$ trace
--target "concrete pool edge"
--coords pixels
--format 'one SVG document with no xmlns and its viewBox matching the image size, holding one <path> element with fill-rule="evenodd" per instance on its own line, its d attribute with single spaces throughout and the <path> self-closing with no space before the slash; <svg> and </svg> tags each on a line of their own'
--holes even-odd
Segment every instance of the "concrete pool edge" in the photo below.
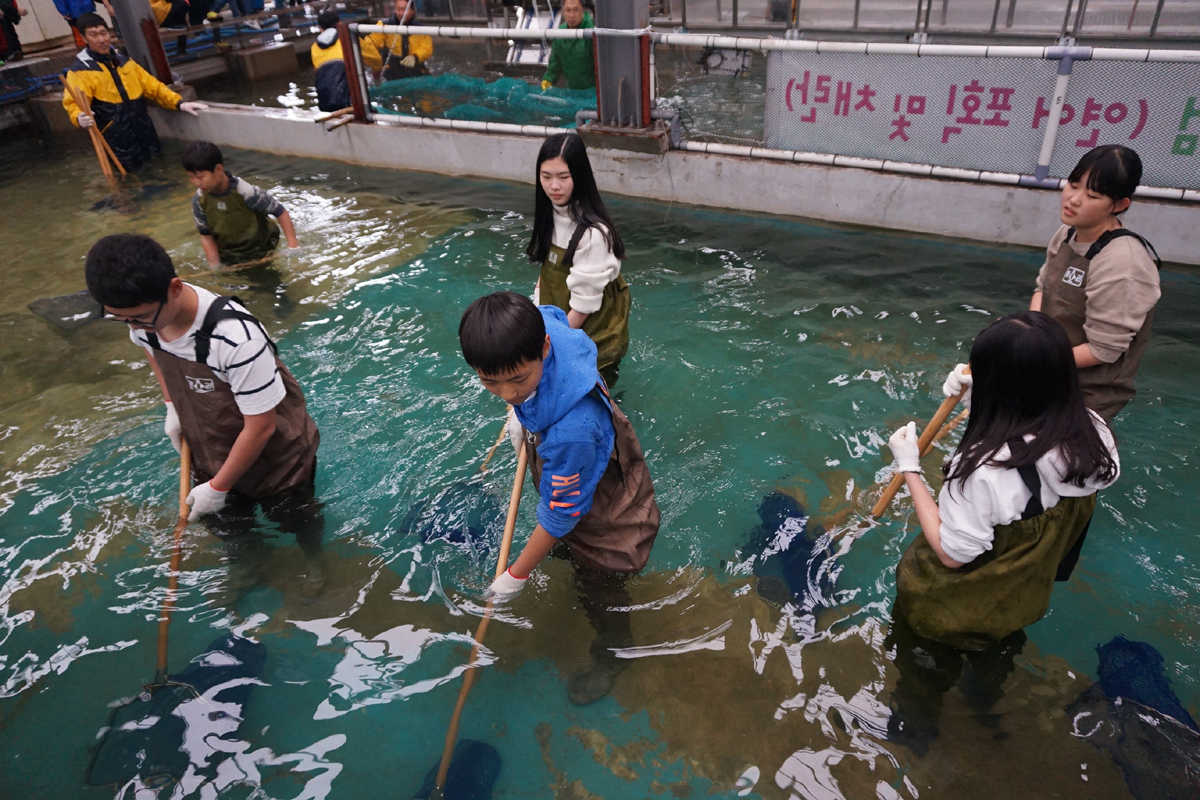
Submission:
<svg viewBox="0 0 1200 800">
<path fill-rule="evenodd" d="M 603 191 L 658 201 L 801 218 L 1000 244 L 1044 248 L 1058 227 L 1059 195 L 1057 191 L 822 165 L 673 150 L 661 156 L 622 151 L 592 149 L 591 157 L 598 184 Z M 365 166 L 530 183 L 540 139 L 534 137 L 378 124 L 349 124 L 330 132 L 314 122 L 316 112 L 213 103 L 199 118 L 151 109 L 161 136 L 182 140 L 205 139 L 223 145 L 283 155 L 340 161 Z M 1128 225 L 1153 243 L 1164 261 L 1200 265 L 1200 220 L 1195 203 L 1137 199 L 1126 218 Z"/>
</svg>

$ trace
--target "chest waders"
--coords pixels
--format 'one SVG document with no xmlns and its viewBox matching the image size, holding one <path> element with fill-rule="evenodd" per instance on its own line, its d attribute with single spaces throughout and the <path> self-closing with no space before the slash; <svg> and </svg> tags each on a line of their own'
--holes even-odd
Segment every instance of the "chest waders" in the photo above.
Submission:
<svg viewBox="0 0 1200 800">
<path fill-rule="evenodd" d="M 394 80 L 430 74 L 424 62 L 418 62 L 414 67 L 408 67 L 400 62 L 410 54 L 410 37 L 406 34 L 400 35 L 401 43 L 401 53 L 397 56 L 394 51 L 394 38 L 388 44 L 389 48 L 385 63 L 381 71 L 382 80 Z M 399 24 L 398 22 L 388 24 Z"/>
<path fill-rule="evenodd" d="M 572 531 L 561 539 L 579 563 L 604 571 L 632 574 L 641 571 L 646 564 L 660 524 L 660 512 L 656 503 L 654 489 L 641 447 L 628 419 L 611 400 L 602 383 L 598 384 L 589 396 L 604 404 L 610 411 L 615 431 L 614 449 L 605 472 L 595 490 L 591 510 L 581 518 Z M 542 441 L 540 435 L 529 433 L 524 441 L 535 485 L 540 488 L 544 462 L 536 452 Z"/>
<path fill-rule="evenodd" d="M 220 259 L 226 265 L 238 264 L 263 258 L 273 252 L 278 245 L 280 234 L 278 226 L 267 214 L 251 209 L 242 195 L 232 187 L 225 195 L 202 194 L 201 203 L 208 226 L 217 242 Z"/>
<path fill-rule="evenodd" d="M 1032 495 L 1020 520 L 994 528 L 993 548 L 957 570 L 944 566 L 923 534 L 919 534 L 905 552 L 898 567 L 896 607 L 918 635 L 963 650 L 983 650 L 1044 617 L 1060 564 L 1081 536 L 1091 518 L 1097 495 L 1065 498 L 1047 512 L 1040 501 L 1041 481 L 1034 465 L 1018 468 L 1022 479 Z"/>
<path fill-rule="evenodd" d="M 145 97 L 131 99 L 116 65 L 108 58 L 100 62 L 113 81 L 121 99 L 120 103 L 114 105 L 106 103 L 92 103 L 96 126 L 103 134 L 116 155 L 127 170 L 135 170 L 161 151 L 161 143 L 147 110 Z"/>
<path fill-rule="evenodd" d="M 605 287 L 600 308 L 586 319 L 582 329 L 597 346 L 597 367 L 610 388 L 615 384 L 621 359 L 627 353 L 629 340 L 628 325 L 631 303 L 628 285 L 623 276 L 619 275 Z M 543 304 L 556 306 L 566 312 L 570 312 L 570 292 L 567 286 L 567 280 L 576 250 L 588 227 L 580 223 L 576 229 L 566 249 L 552 245 L 541 267 L 539 297 Z"/>
<path fill-rule="evenodd" d="M 229 384 L 218 378 L 206 362 L 215 325 L 221 320 L 236 319 L 261 328 L 261 323 L 251 315 L 228 306 L 233 297 L 219 297 L 214 300 L 194 337 L 197 361 L 181 358 L 163 350 L 156 335 L 148 332 L 147 337 L 181 424 L 182 432 L 192 449 L 193 472 L 197 483 L 208 481 L 219 471 L 244 426 L 243 417 Z M 320 437 L 316 425 L 307 412 L 303 393 L 298 383 L 278 357 L 274 342 L 268 336 L 266 345 L 275 352 L 275 363 L 285 386 L 286 396 L 276 407 L 276 429 L 259 456 L 233 487 L 234 491 L 256 499 L 269 498 L 311 480 Z"/>
<path fill-rule="evenodd" d="M 1054 258 L 1049 262 L 1044 283 L 1042 311 L 1058 321 L 1067 333 L 1072 347 L 1085 343 L 1086 299 L 1090 262 L 1105 246 L 1115 239 L 1127 236 L 1136 237 L 1153 257 L 1157 266 L 1161 269 L 1161 263 L 1152 245 L 1138 234 L 1123 228 L 1107 232 L 1092 244 L 1085 255 L 1079 255 L 1069 245 L 1076 231 L 1072 228 Z M 1116 361 L 1078 370 L 1079 383 L 1087 405 L 1109 423 L 1135 395 L 1134 381 L 1141 359 L 1150 339 L 1154 313 L 1152 308 L 1128 348 Z"/>
</svg>

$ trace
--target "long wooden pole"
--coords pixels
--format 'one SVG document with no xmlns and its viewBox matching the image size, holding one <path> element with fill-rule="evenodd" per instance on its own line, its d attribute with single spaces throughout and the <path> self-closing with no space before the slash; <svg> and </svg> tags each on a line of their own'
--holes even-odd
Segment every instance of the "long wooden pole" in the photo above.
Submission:
<svg viewBox="0 0 1200 800">
<path fill-rule="evenodd" d="M 447 778 L 454 747 L 457 741 L 460 720 L 469 693 L 479 672 L 475 666 L 489 623 L 494 602 L 490 600 L 476 632 L 467 671 L 451 718 L 437 775 L 434 793 L 430 797 L 440 797 Z M 518 456 L 517 467 L 509 503 L 505 527 L 495 571 L 494 579 L 498 579 L 507 570 L 513 535 L 527 466 L 528 450 L 523 446 Z"/>
<path fill-rule="evenodd" d="M 191 490 L 191 453 L 186 440 L 181 440 L 181 466 L 179 488 L 179 514 L 174 533 L 173 553 L 171 560 L 167 594 L 159 617 L 157 663 L 154 685 L 161 685 L 166 681 L 168 657 L 168 637 L 172 611 L 175 605 L 182 546 L 182 535 L 188 524 L 189 507 L 187 503 L 187 498 Z"/>
<path fill-rule="evenodd" d="M 104 174 L 112 183 L 115 179 L 109 157 L 115 162 L 122 175 L 127 174 L 125 169 L 111 149 L 103 135 L 94 123 L 94 116 L 86 96 L 83 92 L 64 79 L 63 84 L 83 113 L 93 118 L 93 125 L 87 129 L 91 139 Z"/>
<path fill-rule="evenodd" d="M 922 457 L 931 451 L 933 444 L 943 425 L 962 398 L 965 391 L 958 395 L 946 398 L 922 433 L 918 441 L 918 448 Z M 878 518 L 885 512 L 904 482 L 903 474 L 896 471 L 881 497 L 872 510 L 872 516 Z"/>
</svg>

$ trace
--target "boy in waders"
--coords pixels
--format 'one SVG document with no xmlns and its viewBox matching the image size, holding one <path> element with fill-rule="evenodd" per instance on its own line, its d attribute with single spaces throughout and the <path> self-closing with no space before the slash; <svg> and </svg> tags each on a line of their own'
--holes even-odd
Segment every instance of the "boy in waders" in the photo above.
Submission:
<svg viewBox="0 0 1200 800">
<path fill-rule="evenodd" d="M 1058 567 L 1086 528 L 1096 504 L 1096 492 L 1112 484 L 1119 476 L 1119 459 L 1111 431 L 1099 415 L 1086 407 L 1070 342 L 1063 328 L 1046 314 L 1028 311 L 1002 318 L 979 335 L 970 352 L 974 387 L 964 399 L 971 411 L 964 437 L 948 464 L 938 503 L 922 480 L 915 423 L 898 430 L 888 442 L 911 493 L 922 532 L 904 554 L 897 569 L 897 596 L 886 648 L 895 647 L 900 679 L 893 694 L 888 736 L 922 756 L 937 734 L 942 695 L 959 680 L 964 655 L 974 677 L 961 685 L 980 722 L 996 727 L 999 721 L 991 711 L 1025 641 L 1024 628 L 1046 615 Z"/>
<path fill-rule="evenodd" d="M 645 568 L 661 519 L 649 472 L 632 426 L 610 397 L 595 366 L 596 347 L 584 333 L 569 326 L 562 310 L 552 306 L 536 307 L 529 299 L 511 292 L 500 292 L 475 300 L 463 315 L 459 330 L 462 354 L 488 390 L 509 403 L 527 433 L 524 444 L 540 498 L 536 526 L 520 555 L 489 589 L 490 596 L 501 603 L 521 593 L 531 572 L 553 550 L 574 562 L 580 599 L 598 636 L 591 647 L 593 667 L 571 679 L 568 690 L 571 702 L 583 706 L 605 697 L 627 662 L 617 657 L 613 649 L 632 645 L 628 609 L 630 602 L 624 585 L 627 577 Z"/>
<path fill-rule="evenodd" d="M 290 215 L 283 205 L 266 192 L 226 171 L 221 151 L 214 143 L 203 141 L 191 141 L 184 147 L 181 160 L 190 180 L 197 189 L 192 202 L 193 217 L 209 264 L 214 270 L 222 264 L 233 265 L 262 259 L 274 252 L 278 244 L 282 227 L 289 249 L 298 248 L 298 242 Z M 271 216 L 278 218 L 278 226 L 271 220 Z"/>
<path fill-rule="evenodd" d="M 255 532 L 255 505 L 285 533 L 294 533 L 308 564 L 304 593 L 316 594 L 325 581 L 319 558 L 324 524 L 314 487 L 319 431 L 307 411 L 303 391 L 277 355 L 277 348 L 259 321 L 234 297 L 223 297 L 180 280 L 166 251 L 150 237 L 118 233 L 100 239 L 88 253 L 85 270 L 88 289 L 110 320 L 128 324 L 132 341 L 145 350 L 166 401 L 165 433 L 178 451 L 182 436 L 191 448 L 194 487 L 188 497 L 189 521 L 210 514 L 215 533 L 235 546 L 259 547 L 261 536 Z"/>
<path fill-rule="evenodd" d="M 534 302 L 559 307 L 566 315 L 570 328 L 581 328 L 597 346 L 597 367 L 611 391 L 616 382 L 621 359 L 628 350 L 631 301 L 628 284 L 621 275 L 621 263 L 625 255 L 625 248 L 599 194 L 585 146 L 576 134 L 557 134 L 548 138 L 540 149 L 535 174 L 535 214 L 532 235 L 526 251 L 530 261 L 542 265 Z"/>
</svg>

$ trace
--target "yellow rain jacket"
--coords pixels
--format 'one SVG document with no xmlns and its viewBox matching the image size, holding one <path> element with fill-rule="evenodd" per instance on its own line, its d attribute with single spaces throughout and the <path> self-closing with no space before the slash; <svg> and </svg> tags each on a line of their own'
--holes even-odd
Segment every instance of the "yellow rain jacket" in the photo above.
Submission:
<svg viewBox="0 0 1200 800">
<path fill-rule="evenodd" d="M 384 81 L 429 74 L 425 62 L 433 56 L 433 41 L 431 36 L 372 33 L 363 38 L 362 56 L 364 64 L 372 70 L 382 70 Z M 387 20 L 379 20 L 378 25 L 400 25 L 398 18 L 394 15 Z M 414 56 L 416 64 L 410 68 L 400 62 L 410 55 Z M 415 17 L 408 22 L 409 26 L 417 24 Z"/>
<path fill-rule="evenodd" d="M 96 124 L 126 169 L 135 169 L 161 150 L 161 146 L 146 106 L 147 98 L 164 108 L 176 110 L 182 102 L 181 97 L 131 59 L 112 50 L 105 58 L 85 47 L 77 56 L 67 71 L 65 80 L 87 97 Z M 70 93 L 64 90 L 63 104 L 73 124 L 78 125 L 78 117 L 81 112 Z"/>
</svg>

